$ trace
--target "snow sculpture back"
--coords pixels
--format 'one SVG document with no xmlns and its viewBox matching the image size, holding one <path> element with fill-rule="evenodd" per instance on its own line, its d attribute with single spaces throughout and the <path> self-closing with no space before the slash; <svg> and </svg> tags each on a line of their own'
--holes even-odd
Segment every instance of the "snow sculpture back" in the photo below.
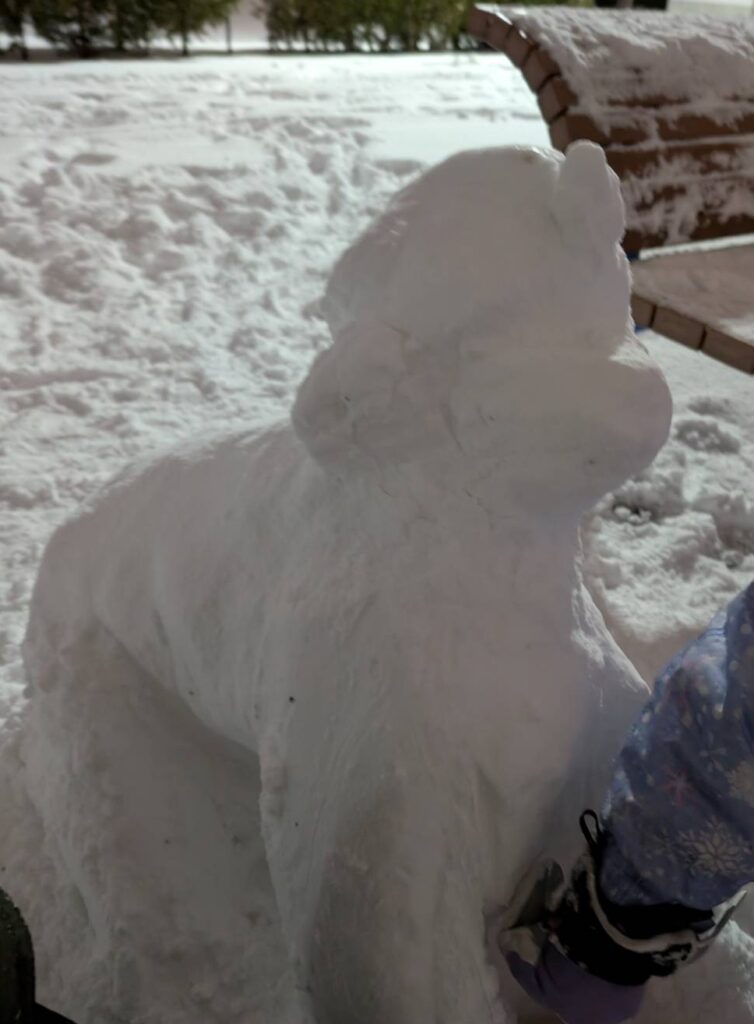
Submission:
<svg viewBox="0 0 754 1024">
<path fill-rule="evenodd" d="M 418 179 L 354 245 L 334 269 L 324 304 L 335 338 L 302 385 L 291 422 L 199 443 L 127 472 L 51 539 L 34 596 L 25 656 L 33 694 L 23 744 L 30 796 L 39 810 L 68 903 L 27 892 L 24 904 L 39 935 L 68 915 L 79 922 L 75 940 L 57 952 L 61 1007 L 92 1020 L 112 1015 L 158 1024 L 298 1019 L 323 1024 L 448 1024 L 511 1020 L 509 995 L 499 1001 L 483 947 L 483 913 L 488 904 L 506 900 L 517 875 L 539 852 L 566 857 L 576 838 L 575 815 L 603 783 L 610 755 L 642 695 L 642 682 L 611 639 L 581 582 L 578 520 L 591 499 L 651 458 L 667 431 L 670 403 L 664 383 L 629 328 L 627 265 L 617 245 L 622 223 L 616 185 L 598 149 L 579 147 L 567 156 L 514 149 L 461 154 Z M 267 869 L 291 973 L 266 987 L 300 996 L 296 1017 L 260 999 L 260 967 L 274 945 L 248 900 L 263 889 Z M 177 982 L 166 1000 L 165 971 Z"/>
</svg>

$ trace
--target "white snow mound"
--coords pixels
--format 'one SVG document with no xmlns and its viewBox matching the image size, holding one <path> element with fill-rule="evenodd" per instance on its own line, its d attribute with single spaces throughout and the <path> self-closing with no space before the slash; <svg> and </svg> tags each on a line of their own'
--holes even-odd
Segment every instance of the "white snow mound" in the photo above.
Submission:
<svg viewBox="0 0 754 1024">
<path fill-rule="evenodd" d="M 514 1020 L 514 995 L 498 991 L 483 948 L 483 910 L 508 898 L 517 876 L 540 853 L 568 859 L 577 845 L 576 815 L 603 788 L 609 759 L 646 689 L 610 636 L 582 583 L 578 521 L 595 497 L 647 463 L 667 434 L 671 403 L 663 380 L 630 330 L 618 187 L 599 149 L 581 144 L 567 154 L 515 149 L 470 152 L 450 159 L 409 186 L 337 263 L 323 304 L 334 338 L 300 388 L 292 422 L 199 442 L 128 470 L 52 537 L 34 592 L 25 653 L 31 698 L 17 751 L 30 799 L 38 810 L 37 857 L 56 866 L 58 887 L 20 894 L 44 953 L 47 989 L 76 1020 L 176 1024 L 316 1021 L 320 1024 L 449 1024 Z M 17 860 L 33 837 L 17 837 Z"/>
</svg>

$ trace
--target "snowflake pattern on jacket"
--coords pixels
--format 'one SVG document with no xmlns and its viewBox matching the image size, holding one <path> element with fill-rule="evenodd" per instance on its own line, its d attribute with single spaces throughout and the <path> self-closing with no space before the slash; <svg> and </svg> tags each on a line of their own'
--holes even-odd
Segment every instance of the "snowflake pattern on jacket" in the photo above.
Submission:
<svg viewBox="0 0 754 1024">
<path fill-rule="evenodd" d="M 601 886 L 607 898 L 621 905 L 672 903 L 705 910 L 718 906 L 754 880 L 754 582 L 715 617 L 705 631 L 670 660 L 657 678 L 654 693 L 634 724 L 620 753 L 603 811 L 604 824 L 609 836 L 600 877 Z"/>
</svg>

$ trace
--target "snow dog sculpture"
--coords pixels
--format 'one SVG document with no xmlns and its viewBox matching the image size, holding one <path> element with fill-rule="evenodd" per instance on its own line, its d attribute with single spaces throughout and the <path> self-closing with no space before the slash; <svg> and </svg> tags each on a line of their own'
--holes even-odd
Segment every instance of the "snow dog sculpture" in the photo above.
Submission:
<svg viewBox="0 0 754 1024">
<path fill-rule="evenodd" d="M 46 827 L 47 846 L 79 900 L 69 948 L 45 949 L 68 1009 L 91 1021 L 265 1021 L 255 989 L 271 976 L 271 951 L 254 936 L 265 915 L 277 914 L 298 1003 L 288 1014 L 323 1024 L 450 1024 L 513 1019 L 485 960 L 483 909 L 507 898 L 518 875 L 539 854 L 567 857 L 577 838 L 576 815 L 601 789 L 611 754 L 646 688 L 613 641 L 584 586 L 580 570 L 579 517 L 598 497 L 650 461 L 668 431 L 671 404 L 665 382 L 630 329 L 628 267 L 618 244 L 624 226 L 618 184 L 598 148 L 580 143 L 567 154 L 514 148 L 460 153 L 410 184 L 335 265 L 322 306 L 333 336 L 300 387 L 291 418 L 265 429 L 198 442 L 127 471 L 51 539 L 36 586 L 25 652 L 32 695 L 23 744 L 31 795 Z M 277 908 L 250 911 L 268 869 Z M 60 909 L 50 901 L 32 915 L 38 934 Z M 169 1004 L 156 997 L 156 977 L 176 978 Z"/>
</svg>

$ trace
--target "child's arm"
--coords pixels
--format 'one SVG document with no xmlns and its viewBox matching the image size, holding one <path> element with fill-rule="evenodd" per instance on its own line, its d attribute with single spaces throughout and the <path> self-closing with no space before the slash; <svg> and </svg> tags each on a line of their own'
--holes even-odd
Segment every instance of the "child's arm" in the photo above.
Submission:
<svg viewBox="0 0 754 1024">
<path fill-rule="evenodd" d="M 653 696 L 638 717 L 619 756 L 603 813 L 606 842 L 599 882 L 607 898 L 621 905 L 674 903 L 708 909 L 723 904 L 754 879 L 754 582 L 713 619 L 706 631 L 672 659 L 659 675 Z"/>
<path fill-rule="evenodd" d="M 507 959 L 515 977 L 534 998 L 557 1012 L 566 1024 L 580 1024 L 588 1007 L 593 1024 L 625 1020 L 637 1011 L 643 984 L 653 975 L 668 975 L 706 950 L 740 901 L 743 888 L 754 880 L 754 582 L 712 621 L 704 633 L 671 659 L 658 678 L 653 695 L 635 722 L 621 752 L 603 810 L 603 826 L 587 813 L 582 818 L 588 849 L 576 865 L 567 886 L 544 907 L 536 932 L 548 937 L 531 964 L 514 953 Z M 507 949 L 522 948 L 513 938 Z M 499 937 L 505 951 L 506 932 Z"/>
</svg>

